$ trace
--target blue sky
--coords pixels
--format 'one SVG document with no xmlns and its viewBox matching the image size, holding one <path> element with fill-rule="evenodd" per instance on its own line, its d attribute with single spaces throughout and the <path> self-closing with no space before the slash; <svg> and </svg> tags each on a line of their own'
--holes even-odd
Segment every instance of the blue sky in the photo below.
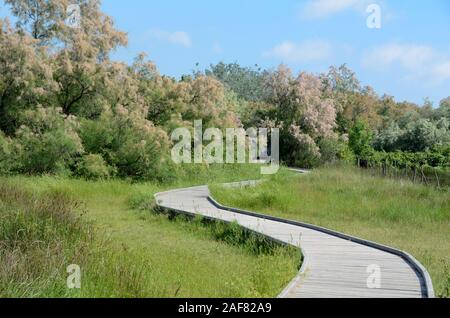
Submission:
<svg viewBox="0 0 450 318">
<path fill-rule="evenodd" d="M 450 0 L 421 1 L 417 0 L 286 0 L 167 0 L 161 1 L 133 0 L 127 1 L 103 0 L 103 9 L 114 18 L 119 28 L 129 33 L 129 46 L 115 53 L 115 58 L 130 61 L 140 52 L 147 52 L 150 59 L 154 60 L 162 73 L 177 77 L 195 69 L 195 64 L 199 63 L 201 69 L 220 61 L 235 62 L 248 66 L 257 64 L 265 68 L 272 68 L 281 63 L 287 64 L 297 71 L 324 72 L 331 65 L 348 64 L 357 74 L 363 84 L 373 86 L 380 95 L 385 93 L 395 96 L 397 100 L 405 100 L 421 103 L 428 96 L 436 105 L 441 99 L 450 96 Z M 366 22 L 369 15 L 366 11 L 368 5 L 375 3 L 381 7 L 382 29 L 369 29 Z"/>
</svg>

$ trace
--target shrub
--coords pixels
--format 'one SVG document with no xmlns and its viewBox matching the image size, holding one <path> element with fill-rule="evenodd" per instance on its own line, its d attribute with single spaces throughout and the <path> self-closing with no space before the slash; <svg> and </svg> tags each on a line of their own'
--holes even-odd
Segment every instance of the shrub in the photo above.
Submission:
<svg viewBox="0 0 450 318">
<path fill-rule="evenodd" d="M 381 151 L 394 151 L 399 148 L 399 140 L 404 132 L 400 128 L 397 123 L 393 123 L 386 129 L 379 131 L 375 138 L 373 143 L 376 150 Z"/>
<path fill-rule="evenodd" d="M 436 145 L 443 144 L 447 138 L 448 132 L 446 127 L 439 129 L 436 124 L 432 122 L 427 119 L 420 119 L 420 120 L 410 123 L 407 127 L 404 135 L 400 138 L 401 150 L 417 152 L 426 151 L 432 147 Z"/>
<path fill-rule="evenodd" d="M 116 169 L 118 176 L 141 180 L 162 179 L 165 174 L 166 157 L 169 153 L 168 149 L 169 141 L 167 134 L 161 129 L 155 127 L 152 123 L 148 121 L 137 111 L 130 112 L 119 105 L 114 111 L 110 110 L 104 112 L 98 121 L 84 121 L 81 126 L 80 133 L 84 146 L 87 152 L 100 154 L 108 165 Z"/>
<path fill-rule="evenodd" d="M 365 159 L 370 156 L 374 149 L 371 146 L 372 139 L 373 137 L 371 131 L 366 127 L 365 123 L 360 121 L 355 124 L 351 131 L 349 135 L 349 145 L 351 149 L 358 158 Z"/>
<path fill-rule="evenodd" d="M 308 135 L 303 133 L 298 126 L 292 126 L 288 134 L 282 132 L 281 137 L 282 142 L 281 151 L 284 154 L 283 159 L 289 164 L 291 164 L 297 167 L 309 168 L 313 168 L 319 165 L 321 159 L 321 155 L 320 150 L 315 141 Z"/>
<path fill-rule="evenodd" d="M 158 174 L 159 157 L 158 150 L 156 146 L 155 140 L 143 140 L 139 142 L 132 137 L 134 136 L 128 136 L 128 138 L 122 146 L 118 148 L 114 155 L 114 162 L 118 170 L 119 176 L 124 177 L 130 177 L 134 179 L 156 179 Z"/>
<path fill-rule="evenodd" d="M 60 109 L 50 108 L 38 108 L 37 110 L 24 112 L 22 121 L 27 125 L 22 125 L 17 132 L 17 141 L 21 148 L 21 152 L 19 156 L 21 172 L 35 174 L 68 172 L 76 157 L 83 153 L 83 148 L 80 139 L 75 130 L 76 126 L 76 119 L 71 116 L 67 116 L 63 115 Z"/>
<path fill-rule="evenodd" d="M 342 152 L 343 145 L 337 140 L 330 138 L 324 138 L 320 140 L 318 145 L 320 149 L 321 156 L 321 160 L 322 164 L 330 163 L 334 163 L 339 159 Z"/>
<path fill-rule="evenodd" d="M 107 162 L 111 162 L 111 151 L 116 147 L 114 146 L 115 140 L 115 135 L 118 134 L 114 132 L 114 128 L 110 119 L 109 116 L 102 115 L 99 121 L 85 120 L 81 122 L 79 133 L 84 148 L 87 153 L 96 153 L 101 155 Z"/>
<path fill-rule="evenodd" d="M 382 164 L 402 169 L 409 168 L 420 168 L 425 167 L 442 168 L 444 169 L 449 167 L 450 163 L 450 146 L 443 146 L 441 147 L 436 147 L 427 152 L 420 152 L 414 153 L 397 151 L 389 153 L 383 152 L 374 152 L 369 160 L 374 166 Z"/>
<path fill-rule="evenodd" d="M 11 141 L 9 138 L 5 137 L 3 133 L 0 130 L 0 174 L 6 174 L 10 172 L 11 170 Z"/>
<path fill-rule="evenodd" d="M 350 148 L 348 144 L 348 143 L 341 142 L 340 147 L 340 151 L 338 155 L 339 159 L 344 162 L 353 164 L 354 163 L 356 162 L 356 158 L 354 153 L 353 152 Z"/>
<path fill-rule="evenodd" d="M 89 154 L 84 156 L 77 165 L 76 174 L 87 179 L 95 180 L 100 179 L 107 179 L 110 175 L 111 168 L 107 165 L 105 161 L 101 155 Z"/>
</svg>

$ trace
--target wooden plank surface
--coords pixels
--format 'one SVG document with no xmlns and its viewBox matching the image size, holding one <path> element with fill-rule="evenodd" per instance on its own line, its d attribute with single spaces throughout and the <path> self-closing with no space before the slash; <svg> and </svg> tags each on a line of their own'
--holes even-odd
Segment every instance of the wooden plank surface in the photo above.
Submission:
<svg viewBox="0 0 450 318">
<path fill-rule="evenodd" d="M 424 280 L 414 267 L 403 258 L 388 252 L 308 228 L 238 213 L 218 208 L 208 200 L 209 194 L 209 188 L 205 186 L 160 193 L 156 195 L 157 203 L 160 207 L 186 213 L 199 215 L 227 222 L 235 222 L 246 228 L 277 240 L 300 248 L 307 257 L 300 274 L 280 296 L 290 298 L 415 298 L 425 297 L 427 293 Z M 368 268 L 375 265 L 381 269 L 381 288 L 369 288 L 368 283 L 369 275 Z"/>
</svg>

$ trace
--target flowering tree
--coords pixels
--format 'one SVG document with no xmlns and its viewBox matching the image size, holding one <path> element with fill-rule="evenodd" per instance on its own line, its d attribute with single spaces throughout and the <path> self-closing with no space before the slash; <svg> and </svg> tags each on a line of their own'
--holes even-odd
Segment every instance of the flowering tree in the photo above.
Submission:
<svg viewBox="0 0 450 318">
<path fill-rule="evenodd" d="M 336 127 L 336 110 L 333 101 L 324 95 L 326 88 L 322 79 L 314 75 L 306 73 L 301 73 L 296 77 L 294 77 L 291 70 L 282 64 L 277 70 L 267 73 L 266 76 L 265 86 L 268 102 L 275 106 L 274 119 L 282 130 L 281 134 L 282 138 L 281 144 L 282 158 L 292 164 L 311 166 L 315 165 L 321 156 L 318 142 L 323 138 L 330 138 L 335 139 L 336 135 L 334 131 Z"/>
<path fill-rule="evenodd" d="M 67 5 L 67 1 L 61 0 L 5 0 L 5 3 L 11 7 L 12 14 L 17 17 L 17 21 L 16 25 L 18 29 L 29 34 L 42 45 L 48 44 L 55 35 L 61 25 L 60 21 L 64 21 L 65 17 L 65 12 Z"/>
<path fill-rule="evenodd" d="M 35 39 L 34 43 L 30 43 L 26 45 L 45 48 L 52 62 L 47 64 L 52 70 L 53 77 L 57 85 L 54 91 L 54 97 L 65 114 L 91 115 L 86 109 L 99 103 L 97 99 L 100 95 L 101 83 L 105 82 L 110 70 L 109 55 L 116 48 L 127 43 L 127 35 L 115 28 L 112 19 L 100 11 L 100 0 L 79 0 L 75 1 L 61 0 L 7 0 L 6 3 L 10 5 L 12 14 L 16 17 L 17 21 L 16 25 L 21 34 L 25 34 Z M 75 4 L 79 6 L 81 13 L 81 20 L 79 26 L 75 28 L 66 24 L 67 10 L 69 4 Z"/>
<path fill-rule="evenodd" d="M 43 50 L 34 48 L 36 41 L 26 34 L 21 33 L 17 30 L 11 27 L 7 21 L 0 20 L 0 125 L 0 129 L 9 135 L 13 134 L 17 126 L 17 120 L 18 112 L 26 108 L 31 108 L 47 101 L 50 97 L 48 92 L 56 87 L 53 81 L 51 69 L 48 66 L 48 60 Z"/>
</svg>

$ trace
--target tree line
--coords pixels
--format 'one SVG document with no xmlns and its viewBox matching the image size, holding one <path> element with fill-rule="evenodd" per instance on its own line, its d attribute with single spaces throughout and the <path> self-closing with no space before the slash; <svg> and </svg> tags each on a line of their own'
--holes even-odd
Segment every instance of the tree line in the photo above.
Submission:
<svg viewBox="0 0 450 318">
<path fill-rule="evenodd" d="M 5 0 L 14 19 L 14 25 L 7 19 L 0 19 L 0 174 L 61 174 L 93 178 L 121 177 L 142 180 L 162 180 L 175 176 L 179 168 L 170 159 L 170 132 L 179 127 L 192 127 L 194 120 L 202 119 L 205 127 L 244 127 L 281 128 L 281 158 L 284 163 L 309 168 L 340 160 L 353 161 L 374 159 L 381 154 L 396 153 L 408 159 L 416 153 L 439 154 L 439 159 L 426 160 L 426 165 L 448 167 L 450 136 L 450 98 L 444 99 L 436 109 L 428 100 L 421 106 L 406 102 L 398 102 L 391 96 L 378 96 L 371 87 L 362 87 L 355 74 L 345 66 L 331 67 L 326 74 L 295 73 L 285 65 L 268 70 L 257 67 L 243 67 L 236 63 L 211 65 L 208 69 L 185 75 L 178 79 L 160 74 L 156 66 L 141 53 L 131 65 L 111 59 L 111 52 L 127 44 L 127 35 L 115 27 L 113 19 L 102 12 L 100 0 L 69 1 L 80 5 L 82 20 L 79 28 L 69 27 L 65 22 L 68 0 Z"/>
</svg>

